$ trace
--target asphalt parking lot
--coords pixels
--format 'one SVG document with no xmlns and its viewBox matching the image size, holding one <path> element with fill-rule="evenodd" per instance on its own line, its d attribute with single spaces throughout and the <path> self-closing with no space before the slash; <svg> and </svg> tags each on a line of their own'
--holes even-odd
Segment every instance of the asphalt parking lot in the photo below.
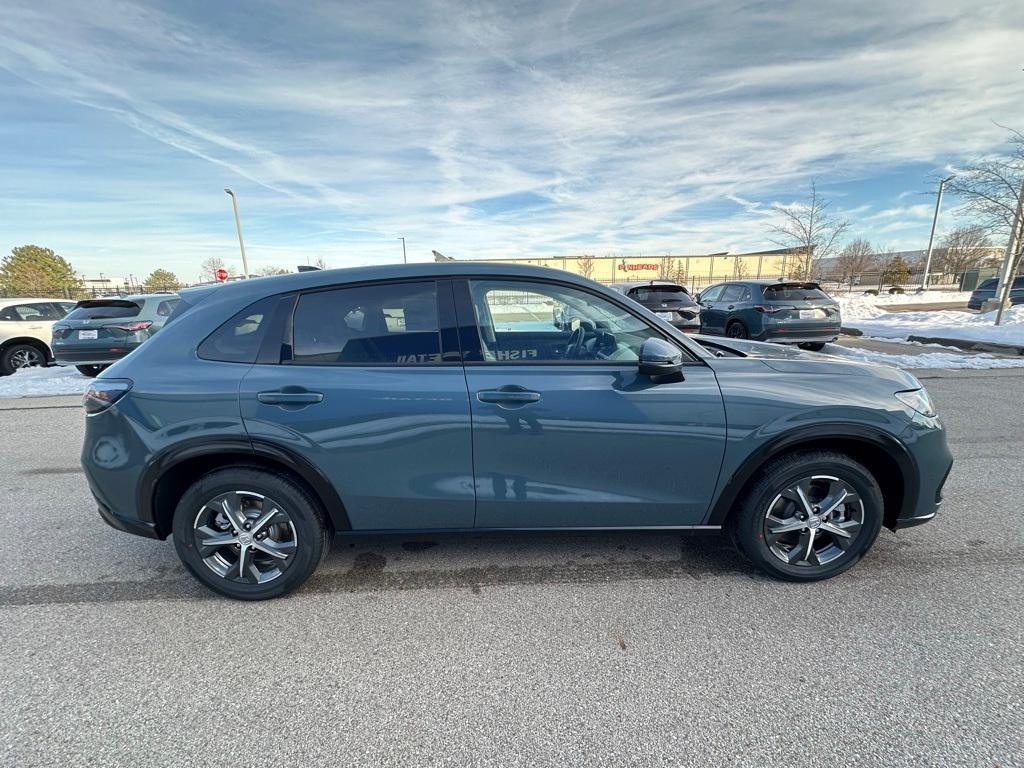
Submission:
<svg viewBox="0 0 1024 768">
<path fill-rule="evenodd" d="M 1024 373 L 1009 371 L 921 371 L 947 425 L 956 462 L 941 515 L 932 524 L 894 534 L 885 530 L 866 560 L 838 579 L 811 585 L 779 584 L 758 574 L 717 537 L 689 538 L 665 534 L 433 538 L 358 538 L 338 541 L 325 566 L 306 588 L 288 599 L 262 604 L 242 604 L 211 597 L 182 570 L 169 543 L 135 538 L 106 528 L 95 512 L 77 461 L 84 417 L 74 405 L 0 410 L 3 565 L 0 575 L 0 765 L 466 765 L 1007 766 L 1024 764 L 1023 529 L 1019 491 L 1024 480 Z"/>
</svg>

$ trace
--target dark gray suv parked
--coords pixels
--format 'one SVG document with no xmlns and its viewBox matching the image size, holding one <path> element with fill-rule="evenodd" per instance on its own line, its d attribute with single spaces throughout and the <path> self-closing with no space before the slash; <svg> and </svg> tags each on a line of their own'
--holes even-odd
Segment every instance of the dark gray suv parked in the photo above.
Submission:
<svg viewBox="0 0 1024 768">
<path fill-rule="evenodd" d="M 823 349 L 825 344 L 836 340 L 840 332 L 841 318 L 839 307 L 816 283 L 750 280 L 729 282 L 711 286 L 697 295 L 701 309 L 701 333 L 770 342 L 797 344 L 806 349 L 817 351 Z"/>
<path fill-rule="evenodd" d="M 102 374 L 85 396 L 86 427 L 82 461 L 101 516 L 116 529 L 160 539 L 172 535 L 181 560 L 202 583 L 225 595 L 248 600 L 275 597 L 296 588 L 314 571 L 333 537 L 365 532 L 622 529 L 729 532 L 745 555 L 770 575 L 802 582 L 835 576 L 859 561 L 884 525 L 895 530 L 933 518 L 951 462 L 943 428 L 921 383 L 904 371 L 752 342 L 690 338 L 652 312 L 592 281 L 542 268 L 461 262 L 310 272 L 187 290 L 162 332 Z"/>
</svg>

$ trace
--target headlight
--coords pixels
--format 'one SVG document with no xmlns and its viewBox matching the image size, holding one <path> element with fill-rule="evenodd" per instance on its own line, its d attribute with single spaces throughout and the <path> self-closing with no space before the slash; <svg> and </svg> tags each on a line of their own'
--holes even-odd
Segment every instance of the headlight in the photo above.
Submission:
<svg viewBox="0 0 1024 768">
<path fill-rule="evenodd" d="M 921 388 L 915 390 L 895 392 L 895 397 L 915 411 L 927 417 L 934 417 L 936 413 L 930 398 L 925 389 Z"/>
</svg>

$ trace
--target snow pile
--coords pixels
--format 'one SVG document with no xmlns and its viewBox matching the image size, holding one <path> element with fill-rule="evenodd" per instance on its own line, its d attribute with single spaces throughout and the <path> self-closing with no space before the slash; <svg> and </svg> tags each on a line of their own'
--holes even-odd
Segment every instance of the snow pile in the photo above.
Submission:
<svg viewBox="0 0 1024 768">
<path fill-rule="evenodd" d="M 0 398 L 12 398 L 59 395 L 81 395 L 93 379 L 79 374 L 74 367 L 39 367 L 19 370 L 9 376 L 0 377 Z"/>
<path fill-rule="evenodd" d="M 852 306 L 850 315 L 843 307 L 843 325 L 863 331 L 865 335 L 890 339 L 904 339 L 911 335 L 1024 346 L 1024 304 L 1006 309 L 1000 326 L 994 326 L 996 311 L 980 314 L 956 311 L 934 311 L 887 313 L 875 307 L 862 307 Z"/>
<path fill-rule="evenodd" d="M 829 343 L 822 352 L 828 354 L 864 362 L 884 364 L 906 369 L 980 369 L 1003 368 L 1024 368 L 1024 358 L 1000 358 L 985 354 L 962 354 L 940 351 L 921 354 L 890 354 L 859 348 L 847 347 Z M 937 345 L 927 345 L 942 349 Z"/>
</svg>

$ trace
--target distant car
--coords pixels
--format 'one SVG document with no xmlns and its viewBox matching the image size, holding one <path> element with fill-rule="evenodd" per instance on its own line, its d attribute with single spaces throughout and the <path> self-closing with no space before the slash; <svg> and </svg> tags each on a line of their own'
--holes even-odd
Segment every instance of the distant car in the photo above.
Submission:
<svg viewBox="0 0 1024 768">
<path fill-rule="evenodd" d="M 51 329 L 54 322 L 61 319 L 74 308 L 76 302 L 43 298 L 10 298 L 0 300 L 0 375 L 9 375 L 21 368 L 46 365 L 54 360 L 50 346 Z"/>
<path fill-rule="evenodd" d="M 146 294 L 132 296 L 86 300 L 79 302 L 69 314 L 53 326 L 51 347 L 57 364 L 66 366 L 73 365 L 82 373 L 89 376 L 96 376 L 109 365 L 127 355 L 162 328 L 179 300 L 177 294 Z"/>
<path fill-rule="evenodd" d="M 700 308 L 691 297 L 685 287 L 670 281 L 651 280 L 653 281 L 619 283 L 609 285 L 610 288 L 629 297 L 681 330 L 696 332 L 700 330 Z"/>
<path fill-rule="evenodd" d="M 986 300 L 995 299 L 998 280 L 997 278 L 990 278 L 981 282 L 972 293 L 968 303 L 968 309 L 980 310 Z M 1024 304 L 1024 276 L 1018 276 L 1014 280 L 1010 290 L 1009 301 L 1010 305 Z"/>
<path fill-rule="evenodd" d="M 696 296 L 701 308 L 701 333 L 741 339 L 793 344 L 812 351 L 820 351 L 826 343 L 835 341 L 840 334 L 841 316 L 838 303 L 830 297 L 814 282 L 795 282 L 750 280 L 726 282 L 711 286 Z"/>
</svg>

